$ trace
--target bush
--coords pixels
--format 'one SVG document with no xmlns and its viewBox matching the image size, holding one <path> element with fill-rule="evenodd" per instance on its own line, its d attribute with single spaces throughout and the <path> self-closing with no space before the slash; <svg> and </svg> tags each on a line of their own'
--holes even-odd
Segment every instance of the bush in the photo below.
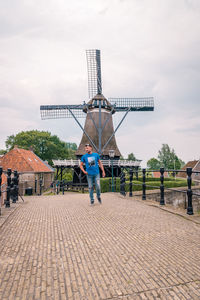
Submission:
<svg viewBox="0 0 200 300">
<path fill-rule="evenodd" d="M 187 180 L 183 179 L 176 179 L 176 180 L 172 178 L 166 178 L 166 180 L 164 180 L 164 187 L 166 188 L 185 187 L 183 186 L 187 187 Z M 160 179 L 158 178 L 149 178 L 148 182 L 147 180 L 146 183 L 146 188 L 147 190 L 160 189 Z M 111 191 L 111 178 L 101 178 L 101 191 L 102 193 Z M 133 192 L 136 191 L 141 191 L 142 189 L 142 181 L 140 177 L 139 180 L 133 180 L 133 189 L 132 187 Z M 120 192 L 120 178 L 116 178 L 116 192 Z M 125 187 L 127 193 L 129 190 L 129 180 L 126 180 L 126 185 Z"/>
</svg>

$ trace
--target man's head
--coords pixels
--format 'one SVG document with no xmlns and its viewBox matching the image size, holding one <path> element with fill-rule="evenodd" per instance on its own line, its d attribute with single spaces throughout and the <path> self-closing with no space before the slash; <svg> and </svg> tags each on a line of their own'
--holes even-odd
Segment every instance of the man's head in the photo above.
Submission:
<svg viewBox="0 0 200 300">
<path fill-rule="evenodd" d="M 89 144 L 85 144 L 85 149 L 86 153 L 91 154 L 92 152 L 92 146 Z"/>
</svg>

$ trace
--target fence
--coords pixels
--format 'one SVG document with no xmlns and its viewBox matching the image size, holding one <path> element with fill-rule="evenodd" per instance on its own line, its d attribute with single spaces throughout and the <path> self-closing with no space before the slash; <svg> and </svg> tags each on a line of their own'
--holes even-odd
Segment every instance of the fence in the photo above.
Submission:
<svg viewBox="0 0 200 300">
<path fill-rule="evenodd" d="M 12 200 L 12 203 L 17 203 L 19 195 L 23 199 L 19 192 L 19 173 L 15 170 L 7 169 L 7 171 L 3 171 L 2 167 L 0 167 L 0 206 L 10 207 L 10 200 Z M 173 189 L 173 191 L 186 194 L 187 198 L 187 214 L 193 215 L 193 206 L 192 199 L 193 195 L 200 197 L 200 194 L 196 193 L 192 190 L 192 174 L 200 173 L 199 171 L 192 171 L 192 168 L 188 168 L 185 170 L 165 170 L 164 168 L 160 168 L 160 187 L 159 185 L 160 193 L 160 205 L 165 205 L 165 190 L 172 190 L 171 188 L 167 188 L 164 184 L 165 177 L 164 176 L 165 172 L 171 172 L 175 174 L 179 172 L 186 172 L 187 176 L 187 190 L 183 190 Z M 129 183 L 127 183 L 127 178 L 123 169 L 120 176 L 120 193 L 124 196 L 126 196 L 127 185 L 129 185 L 129 196 L 132 197 L 133 195 L 133 186 L 137 185 L 142 187 L 142 200 L 146 200 L 146 192 L 147 188 L 158 188 L 158 186 L 150 185 L 146 184 L 147 171 L 146 169 L 138 170 L 134 172 L 132 168 L 129 171 Z M 84 193 L 84 189 L 87 188 L 87 184 L 83 185 L 83 183 L 79 184 L 75 184 L 72 182 L 65 182 L 64 180 L 60 182 L 57 180 L 48 185 L 49 187 L 54 194 L 57 194 L 61 192 L 64 194 L 64 190 L 78 190 Z M 109 180 L 110 191 L 116 192 L 117 181 L 116 177 Z M 133 183 L 133 178 L 135 172 L 136 179 L 137 181 L 139 177 L 138 175 L 141 171 L 142 175 L 142 183 Z M 39 181 L 39 191 L 38 195 L 41 195 L 44 190 L 42 190 L 42 178 Z M 2 183 L 2 176 L 4 173 L 4 182 L 6 176 L 6 182 Z M 35 194 L 37 191 L 37 182 L 35 182 Z M 148 172 L 158 172 L 158 170 L 148 170 Z"/>
<path fill-rule="evenodd" d="M 13 173 L 11 169 L 7 169 L 7 171 L 3 171 L 2 167 L 0 167 L 0 205 L 1 203 L 0 207 L 4 205 L 8 208 L 9 206 L 10 208 L 10 200 L 12 200 L 12 203 L 16 203 L 18 201 L 19 189 L 19 185 L 18 187 L 19 179 L 18 181 L 19 175 L 17 171 L 14 171 Z M 2 185 L 2 175 L 5 174 L 6 174 L 6 183 L 3 183 Z"/>
<path fill-rule="evenodd" d="M 160 168 L 159 173 L 160 171 L 160 205 L 165 205 L 165 190 L 171 190 L 173 189 L 171 188 L 166 188 L 164 184 L 164 173 L 167 172 L 171 172 L 175 174 L 179 172 L 186 172 L 187 176 L 187 190 L 182 190 L 174 189 L 172 190 L 180 193 L 185 193 L 187 196 L 187 214 L 189 215 L 193 215 L 193 209 L 192 196 L 194 195 L 200 198 L 200 194 L 196 193 L 192 190 L 192 174 L 195 173 L 200 173 L 200 172 L 196 171 L 192 172 L 192 168 L 188 168 L 185 170 L 165 170 L 164 168 Z M 133 185 L 138 185 L 142 186 L 142 200 L 146 200 L 146 193 L 147 187 L 154 188 L 158 188 L 158 186 L 155 186 L 146 184 L 146 176 L 147 170 L 143 169 L 139 172 L 142 172 L 142 183 L 138 183 L 138 184 L 133 183 L 133 171 L 134 170 L 130 169 L 129 176 L 129 197 L 133 197 Z M 120 193 L 124 196 L 126 196 L 126 184 L 127 186 L 125 172 L 123 171 L 121 172 L 120 183 Z M 158 170 L 148 170 L 148 172 L 158 172 Z M 138 173 L 136 176 L 137 180 L 138 178 Z"/>
</svg>

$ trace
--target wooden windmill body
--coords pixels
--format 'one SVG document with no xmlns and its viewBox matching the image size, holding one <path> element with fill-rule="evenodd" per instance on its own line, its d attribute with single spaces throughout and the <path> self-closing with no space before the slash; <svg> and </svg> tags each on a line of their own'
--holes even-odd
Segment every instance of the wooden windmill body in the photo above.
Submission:
<svg viewBox="0 0 200 300">
<path fill-rule="evenodd" d="M 115 159 L 119 159 L 121 155 L 116 142 L 115 135 L 113 135 L 114 129 L 112 115 L 114 111 L 111 113 L 112 109 L 112 106 L 106 98 L 102 95 L 97 95 L 91 99 L 88 103 L 88 108 L 89 112 L 87 114 L 85 123 L 84 128 L 85 132 L 87 132 L 93 142 L 93 146 L 94 150 L 100 154 L 102 159 L 109 159 L 109 151 L 114 149 L 115 153 Z M 84 148 L 86 143 L 91 143 L 84 132 L 77 151 L 76 152 L 77 158 L 79 158 L 86 153 Z M 101 115 L 99 112 L 99 107 L 101 105 Z M 108 144 L 107 142 L 112 135 L 112 137 Z M 99 105 L 99 102 L 102 104 Z M 101 128 L 102 132 L 100 133 Z"/>
</svg>

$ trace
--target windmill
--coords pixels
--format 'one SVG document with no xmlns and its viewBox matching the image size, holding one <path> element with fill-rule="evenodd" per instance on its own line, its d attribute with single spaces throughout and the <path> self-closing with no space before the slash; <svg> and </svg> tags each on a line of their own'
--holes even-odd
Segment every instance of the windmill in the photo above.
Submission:
<svg viewBox="0 0 200 300">
<path fill-rule="evenodd" d="M 80 159 L 83 154 L 85 154 L 84 149 L 85 144 L 89 143 L 93 145 L 94 151 L 98 153 L 104 161 L 108 160 L 110 152 L 113 151 L 114 155 L 114 161 L 119 161 L 121 154 L 116 143 L 115 134 L 129 112 L 138 111 L 154 111 L 154 101 L 152 97 L 142 98 L 105 98 L 102 92 L 101 65 L 100 50 L 93 49 L 91 50 L 86 50 L 88 74 L 88 81 L 89 101 L 82 104 L 72 105 L 44 105 L 40 106 L 41 116 L 42 119 L 74 118 L 74 119 L 84 133 L 76 153 L 77 159 Z M 120 112 L 124 113 L 116 128 L 114 129 L 112 117 L 116 112 Z M 79 118 L 86 118 L 84 128 L 79 121 Z M 76 174 L 79 175 L 79 169 L 77 165 Z M 110 165 L 106 170 L 109 172 Z"/>
</svg>

